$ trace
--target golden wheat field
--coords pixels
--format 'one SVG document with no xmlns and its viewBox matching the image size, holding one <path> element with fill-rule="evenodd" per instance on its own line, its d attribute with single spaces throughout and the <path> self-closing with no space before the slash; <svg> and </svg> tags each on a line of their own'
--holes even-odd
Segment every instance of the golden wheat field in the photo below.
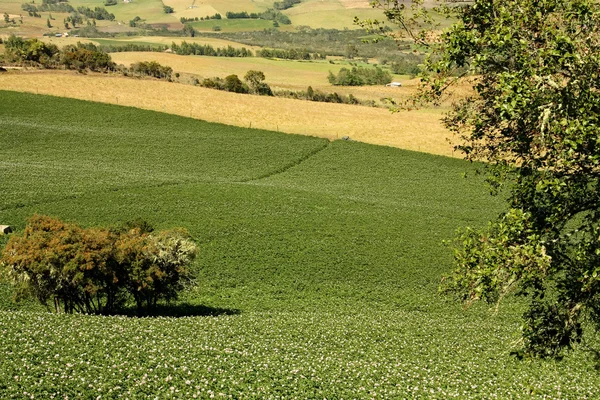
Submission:
<svg viewBox="0 0 600 400">
<path fill-rule="evenodd" d="M 0 73 L 0 85 L 3 89 L 53 95 L 142 108 L 232 125 L 314 136 L 324 137 L 332 140 L 348 136 L 353 140 L 449 156 L 453 155 L 452 146 L 447 142 L 451 135 L 440 123 L 441 110 L 424 110 L 392 114 L 386 109 L 258 96 L 237 94 L 164 81 L 136 79 L 113 75 L 94 74 L 84 75 L 69 71 L 25 71 Z"/>
</svg>

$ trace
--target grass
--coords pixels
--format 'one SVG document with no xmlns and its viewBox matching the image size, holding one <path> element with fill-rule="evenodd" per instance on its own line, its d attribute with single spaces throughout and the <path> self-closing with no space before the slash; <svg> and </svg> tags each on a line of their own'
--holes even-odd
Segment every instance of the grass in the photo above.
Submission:
<svg viewBox="0 0 600 400">
<path fill-rule="evenodd" d="M 25 218 L 38 211 L 89 226 L 112 224 L 139 216 L 162 228 L 181 226 L 189 229 L 201 249 L 195 266 L 199 285 L 185 293 L 181 301 L 162 310 L 169 315 L 188 315 L 184 318 L 142 318 L 54 315 L 33 310 L 19 311 L 8 301 L 5 286 L 0 292 L 0 352 L 0 397 L 134 397 L 331 398 L 593 398 L 600 389 L 600 381 L 585 353 L 579 351 L 562 362 L 519 361 L 509 356 L 510 343 L 518 336 L 518 303 L 512 299 L 496 315 L 479 306 L 467 311 L 435 293 L 441 276 L 450 269 L 450 253 L 440 242 L 461 225 L 481 225 L 501 209 L 499 200 L 487 196 L 480 177 L 461 178 L 474 167 L 460 160 L 378 146 L 236 128 L 136 109 L 29 94 L 0 92 L 1 177 L 0 221 L 22 228 Z"/>
<path fill-rule="evenodd" d="M 132 106 L 244 127 L 251 127 L 334 139 L 349 136 L 354 140 L 446 155 L 453 155 L 452 147 L 447 140 L 452 136 L 440 123 L 441 111 L 436 109 L 392 114 L 386 109 L 322 103 L 260 96 L 242 95 L 162 81 L 142 80 L 97 74 L 83 75 L 71 72 L 45 72 L 0 73 L 0 87 L 11 90 L 48 94 Z"/>
</svg>

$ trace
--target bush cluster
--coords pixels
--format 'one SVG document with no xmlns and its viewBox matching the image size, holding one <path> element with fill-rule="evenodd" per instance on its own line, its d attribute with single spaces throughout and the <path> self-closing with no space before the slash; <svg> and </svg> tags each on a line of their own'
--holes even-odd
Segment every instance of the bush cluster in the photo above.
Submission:
<svg viewBox="0 0 600 400">
<path fill-rule="evenodd" d="M 392 77 L 390 73 L 378 67 L 373 68 L 357 67 L 353 67 L 352 69 L 342 68 L 336 77 L 330 70 L 328 78 L 329 82 L 334 85 L 349 86 L 358 86 L 369 85 L 386 84 L 392 82 Z"/>
<path fill-rule="evenodd" d="M 143 62 L 145 61 L 141 61 L 130 65 L 129 72 L 134 75 L 156 77 L 154 78 L 170 80 L 173 71 L 171 67 L 162 65 L 155 61 Z"/>
<path fill-rule="evenodd" d="M 188 43 L 184 41 L 179 45 L 172 43 L 171 50 L 178 55 L 200 55 L 211 56 L 234 57 L 250 57 L 253 55 L 251 51 L 245 48 L 238 49 L 228 46 L 225 48 L 215 48 L 210 45 L 204 45 L 197 43 Z"/>
<path fill-rule="evenodd" d="M 264 82 L 265 76 L 262 71 L 249 70 L 244 77 L 244 81 L 240 80 L 238 76 L 234 74 L 228 76 L 224 79 L 218 77 L 210 78 L 206 78 L 201 82 L 199 82 L 200 86 L 213 89 L 221 90 L 238 93 L 250 93 L 254 94 L 272 96 L 273 92 L 268 84 Z"/>
<path fill-rule="evenodd" d="M 289 49 L 269 49 L 265 48 L 263 49 L 257 50 L 256 55 L 257 57 L 270 58 L 274 58 L 294 60 L 322 60 L 326 58 L 325 54 L 319 53 L 312 53 L 306 49 L 297 49 L 293 48 Z"/>
<path fill-rule="evenodd" d="M 279 90 L 274 92 L 274 96 L 319 102 L 347 104 L 368 106 L 375 107 L 375 102 L 371 100 L 360 100 L 351 94 L 347 95 L 341 95 L 336 92 L 332 93 L 326 93 L 319 90 L 315 90 L 310 86 L 309 86 L 306 91 Z"/>
<path fill-rule="evenodd" d="M 288 9 L 301 2 L 301 0 L 285 0 L 278 2 L 279 1 L 274 2 L 273 7 L 277 10 L 283 10 Z"/>
<path fill-rule="evenodd" d="M 82 6 L 77 8 L 77 12 L 81 14 L 90 19 L 105 20 L 113 21 L 115 18 L 114 14 L 108 12 L 105 8 L 99 7 L 95 7 L 94 10 L 87 7 Z"/>
<path fill-rule="evenodd" d="M 71 313 L 75 312 L 101 314 L 116 312 L 132 298 L 139 313 L 151 310 L 156 307 L 158 301 L 175 299 L 186 283 L 192 279 L 187 267 L 193 260 L 196 254 L 196 245 L 181 231 L 167 231 L 155 233 L 145 224 L 131 224 L 128 229 L 112 230 L 97 228 L 87 229 L 46 216 L 34 215 L 29 221 L 23 233 L 10 238 L 0 259 L 1 270 L 21 295 L 31 294 L 43 304 L 59 312 Z"/>
<path fill-rule="evenodd" d="M 7 62 L 29 65 L 37 65 L 46 68 L 58 68 L 62 67 L 68 69 L 99 71 L 100 72 L 114 71 L 116 67 L 115 63 L 111 59 L 109 55 L 93 44 L 89 43 L 78 43 L 75 45 L 68 45 L 59 50 L 56 45 L 45 43 L 34 38 L 25 40 L 23 38 L 12 35 L 5 42 L 5 57 Z"/>
</svg>

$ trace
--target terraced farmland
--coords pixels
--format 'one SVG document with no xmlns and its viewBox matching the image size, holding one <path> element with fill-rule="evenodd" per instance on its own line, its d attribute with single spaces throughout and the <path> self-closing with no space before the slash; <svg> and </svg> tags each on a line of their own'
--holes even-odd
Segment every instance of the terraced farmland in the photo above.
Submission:
<svg viewBox="0 0 600 400">
<path fill-rule="evenodd" d="M 179 303 L 162 306 L 162 318 L 139 318 L 49 314 L 33 303 L 12 304 L 5 283 L 0 292 L 0 397 L 109 398 L 434 398 L 594 398 L 600 390 L 600 382 L 588 354 L 580 350 L 562 362 L 520 361 L 508 355 L 519 335 L 518 301 L 512 298 L 497 314 L 478 307 L 467 310 L 436 293 L 441 276 L 451 268 L 449 251 L 440 243 L 461 225 L 480 225 L 500 211 L 500 199 L 490 198 L 471 164 L 455 159 L 366 144 L 232 127 L 149 111 L 76 100 L 0 91 L 0 192 L 0 222 L 22 228 L 26 218 L 37 211 L 89 226 L 109 225 L 140 216 L 159 228 L 186 227 L 201 247 L 195 266 L 197 285 L 185 292 Z"/>
</svg>

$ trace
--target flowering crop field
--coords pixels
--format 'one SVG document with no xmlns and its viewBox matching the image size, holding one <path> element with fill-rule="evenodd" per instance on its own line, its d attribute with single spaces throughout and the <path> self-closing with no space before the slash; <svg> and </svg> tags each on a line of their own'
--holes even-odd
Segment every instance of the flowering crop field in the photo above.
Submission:
<svg viewBox="0 0 600 400">
<path fill-rule="evenodd" d="M 0 222 L 21 229 L 33 213 L 42 213 L 89 226 L 107 226 L 140 216 L 161 229 L 180 226 L 189 230 L 201 250 L 193 267 L 198 281 L 175 303 L 161 306 L 159 318 L 51 314 L 31 301 L 13 304 L 7 284 L 0 284 L 0 398 L 298 398 L 352 399 L 357 398 L 529 398 L 592 399 L 600 394 L 600 381 L 590 354 L 580 349 L 562 361 L 518 360 L 508 354 L 518 346 L 520 302 L 512 297 L 495 313 L 480 305 L 467 310 L 436 292 L 442 275 L 451 269 L 451 252 L 441 244 L 461 225 L 479 226 L 501 210 L 500 199 L 489 197 L 480 177 L 473 174 L 473 166 L 460 160 L 378 146 L 231 127 L 153 112 L 75 100 L 0 91 Z"/>
</svg>

